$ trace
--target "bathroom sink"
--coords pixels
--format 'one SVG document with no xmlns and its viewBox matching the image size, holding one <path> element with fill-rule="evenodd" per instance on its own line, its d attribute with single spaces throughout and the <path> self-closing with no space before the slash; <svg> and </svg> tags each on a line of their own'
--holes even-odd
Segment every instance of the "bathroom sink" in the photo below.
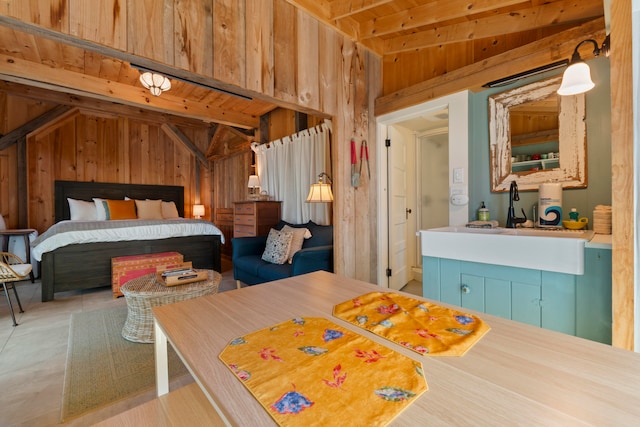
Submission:
<svg viewBox="0 0 640 427">
<path fill-rule="evenodd" d="M 422 255 L 426 256 L 492 264 L 581 275 L 584 271 L 584 246 L 594 235 L 593 231 L 585 230 L 572 231 L 566 230 L 531 229 L 521 228 L 516 229 L 496 228 L 490 229 L 461 227 L 444 227 L 420 231 Z"/>
</svg>

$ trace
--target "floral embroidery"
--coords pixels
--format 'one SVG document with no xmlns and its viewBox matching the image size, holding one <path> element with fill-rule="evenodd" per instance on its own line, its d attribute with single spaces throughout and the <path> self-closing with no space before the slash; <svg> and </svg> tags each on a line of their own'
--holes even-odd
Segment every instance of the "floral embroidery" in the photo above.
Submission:
<svg viewBox="0 0 640 427">
<path fill-rule="evenodd" d="M 247 344 L 244 338 L 245 337 L 239 337 L 234 339 L 233 339 L 230 344 L 233 345 Z"/>
<path fill-rule="evenodd" d="M 250 372 L 249 372 L 245 370 L 240 370 L 237 364 L 228 364 L 229 368 L 243 381 L 244 381 L 248 380 L 251 376 Z"/>
<path fill-rule="evenodd" d="M 314 346 L 305 346 L 303 347 L 299 347 L 298 349 L 305 353 L 309 355 L 316 356 L 324 354 L 328 352 L 329 350 L 325 348 Z"/>
<path fill-rule="evenodd" d="M 276 350 L 274 349 L 267 348 L 263 348 L 259 353 L 261 358 L 265 360 L 269 360 L 269 359 L 281 362 L 283 362 L 283 361 L 280 357 L 275 354 Z"/>
<path fill-rule="evenodd" d="M 383 387 L 375 390 L 375 394 L 385 400 L 395 402 L 399 402 L 410 398 L 415 396 L 415 393 L 410 391 L 395 387 L 391 387 Z"/>
<path fill-rule="evenodd" d="M 426 329 L 418 329 L 415 331 L 417 335 L 423 338 L 427 338 L 431 337 L 435 338 L 439 338 L 440 337 L 436 334 L 430 332 Z"/>
<path fill-rule="evenodd" d="M 355 350 L 356 354 L 356 357 L 366 359 L 364 363 L 372 363 L 376 362 L 381 359 L 385 357 L 379 353 L 375 350 L 368 351 L 364 351 L 357 349 Z"/>
<path fill-rule="evenodd" d="M 468 316 L 464 315 L 458 315 L 454 316 L 457 322 L 463 325 L 465 325 L 470 324 L 474 322 L 474 319 Z"/>
<path fill-rule="evenodd" d="M 306 397 L 300 393 L 296 391 L 291 391 L 286 393 L 276 402 L 271 406 L 271 408 L 281 414 L 297 414 L 305 409 L 314 405 L 314 403 Z"/>
<path fill-rule="evenodd" d="M 467 335 L 473 332 L 472 330 L 467 330 L 456 328 L 448 328 L 447 331 L 450 332 L 460 335 Z"/>
<path fill-rule="evenodd" d="M 361 325 L 363 325 L 367 323 L 368 321 L 368 316 L 364 315 L 358 315 L 356 318 L 357 322 Z"/>
<path fill-rule="evenodd" d="M 346 379 L 347 375 L 347 373 L 345 373 L 341 375 L 341 371 L 342 369 L 340 364 L 333 368 L 333 380 L 335 381 L 331 381 L 324 379 L 321 380 L 327 385 L 334 388 L 339 388 L 343 384 Z"/>
<path fill-rule="evenodd" d="M 303 326 L 305 323 L 306 322 L 305 319 L 301 318 L 295 318 L 291 320 L 293 321 L 292 322 L 298 325 Z"/>
<path fill-rule="evenodd" d="M 325 329 L 323 336 L 323 340 L 326 342 L 329 342 L 340 338 L 344 335 L 343 332 L 336 330 L 329 329 Z"/>
<path fill-rule="evenodd" d="M 395 303 L 389 306 L 383 305 L 376 307 L 376 311 L 381 314 L 394 314 L 400 310 L 400 308 L 397 303 L 396 305 Z"/>
</svg>

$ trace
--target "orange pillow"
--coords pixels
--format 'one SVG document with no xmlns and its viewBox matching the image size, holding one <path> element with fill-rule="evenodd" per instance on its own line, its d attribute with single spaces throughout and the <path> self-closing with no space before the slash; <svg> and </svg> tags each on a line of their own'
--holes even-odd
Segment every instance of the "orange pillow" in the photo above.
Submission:
<svg viewBox="0 0 640 427">
<path fill-rule="evenodd" d="M 133 219 L 137 219 L 136 211 L 135 202 L 134 200 L 107 200 L 107 204 L 109 211 L 109 219 L 112 220 Z"/>
</svg>

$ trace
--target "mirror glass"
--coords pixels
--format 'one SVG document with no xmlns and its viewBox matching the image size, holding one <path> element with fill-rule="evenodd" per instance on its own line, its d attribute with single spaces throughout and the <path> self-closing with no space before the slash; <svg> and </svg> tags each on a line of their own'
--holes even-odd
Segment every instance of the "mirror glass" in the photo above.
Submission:
<svg viewBox="0 0 640 427">
<path fill-rule="evenodd" d="M 566 188 L 579 188 L 587 186 L 586 162 L 585 95 L 560 96 L 556 93 L 561 81 L 561 75 L 497 94 L 489 97 L 489 117 L 491 172 L 491 190 L 495 192 L 508 191 L 511 181 L 516 181 L 520 190 L 537 190 L 540 183 L 549 182 L 561 182 Z"/>
</svg>

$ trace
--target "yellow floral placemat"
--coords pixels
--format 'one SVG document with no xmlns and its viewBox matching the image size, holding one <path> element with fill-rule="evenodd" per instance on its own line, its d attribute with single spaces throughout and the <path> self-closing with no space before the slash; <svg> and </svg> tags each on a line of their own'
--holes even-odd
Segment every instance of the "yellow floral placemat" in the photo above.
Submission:
<svg viewBox="0 0 640 427">
<path fill-rule="evenodd" d="M 428 389 L 421 364 L 414 360 L 323 318 L 297 318 L 233 339 L 218 356 L 224 362 L 280 426 L 338 425 L 384 426 Z"/>
<path fill-rule="evenodd" d="M 478 341 L 491 328 L 477 316 L 468 314 L 391 292 L 372 292 L 338 304 L 333 309 L 334 316 L 372 332 L 382 337 L 422 354 L 445 356 L 461 356 Z"/>
</svg>

